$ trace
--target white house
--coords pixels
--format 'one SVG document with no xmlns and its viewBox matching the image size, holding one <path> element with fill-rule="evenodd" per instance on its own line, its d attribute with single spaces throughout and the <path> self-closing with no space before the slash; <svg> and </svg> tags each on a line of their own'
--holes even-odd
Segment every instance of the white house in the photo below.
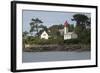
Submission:
<svg viewBox="0 0 100 73">
<path fill-rule="evenodd" d="M 64 34 L 64 40 L 70 39 L 74 39 L 78 37 L 76 33 L 72 32 L 68 32 L 67 34 Z"/>
<path fill-rule="evenodd" d="M 79 37 L 78 36 L 75 32 L 68 32 L 68 24 L 67 20 L 64 24 L 64 40 L 70 39 L 74 39 Z"/>
<path fill-rule="evenodd" d="M 48 39 L 49 37 L 49 36 L 46 31 L 43 31 L 41 35 L 40 36 L 41 39 Z"/>
</svg>

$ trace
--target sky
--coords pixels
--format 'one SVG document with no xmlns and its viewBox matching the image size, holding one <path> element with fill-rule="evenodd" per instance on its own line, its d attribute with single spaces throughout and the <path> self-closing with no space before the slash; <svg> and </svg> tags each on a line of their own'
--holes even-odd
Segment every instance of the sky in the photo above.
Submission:
<svg viewBox="0 0 100 73">
<path fill-rule="evenodd" d="M 32 18 L 38 18 L 43 21 L 43 25 L 47 26 L 48 27 L 49 27 L 56 24 L 56 25 L 63 24 L 64 24 L 65 20 L 66 22 L 66 19 L 69 24 L 74 24 L 75 27 L 76 23 L 77 22 L 70 20 L 72 19 L 74 14 L 78 14 L 74 12 L 73 13 L 71 12 L 63 12 L 49 11 L 43 11 L 29 10 L 23 10 L 23 12 L 22 16 L 23 14 L 22 18 L 23 22 L 22 20 L 23 24 L 23 31 L 28 31 L 29 33 L 30 27 L 30 23 Z M 89 18 L 90 16 L 90 14 L 88 13 L 81 13 L 87 15 Z"/>
</svg>

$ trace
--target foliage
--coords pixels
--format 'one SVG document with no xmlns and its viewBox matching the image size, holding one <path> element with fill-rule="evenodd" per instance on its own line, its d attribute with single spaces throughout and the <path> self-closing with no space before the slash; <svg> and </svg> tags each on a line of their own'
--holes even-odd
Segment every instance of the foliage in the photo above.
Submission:
<svg viewBox="0 0 100 73">
<path fill-rule="evenodd" d="M 74 16 L 73 14 L 73 19 L 71 20 L 76 21 L 77 26 L 81 26 L 83 30 L 85 28 L 87 23 L 90 23 L 88 21 L 89 19 L 86 15 L 82 14 L 75 14 Z"/>
<path fill-rule="evenodd" d="M 79 42 L 80 44 L 79 39 L 67 39 L 69 40 L 65 40 L 64 43 L 67 44 L 79 44 Z"/>
<path fill-rule="evenodd" d="M 65 27 L 61 24 L 57 25 L 53 25 L 47 29 L 51 30 L 50 31 L 50 35 L 54 36 L 52 37 L 61 36 L 59 30 L 59 29 L 63 29 Z"/>
<path fill-rule="evenodd" d="M 22 34 L 23 37 L 25 38 L 27 36 L 28 32 L 26 31 L 25 30 Z"/>
<path fill-rule="evenodd" d="M 79 42 L 82 43 L 86 44 L 90 44 L 91 40 L 91 29 L 86 29 L 82 30 L 82 27 L 78 26 L 75 28 L 75 31 L 78 35 Z"/>
<path fill-rule="evenodd" d="M 41 39 L 37 37 L 29 36 L 28 35 L 27 39 L 25 39 L 22 41 L 26 44 L 37 44 L 41 45 L 48 44 L 62 44 L 63 42 L 63 37 L 57 37 L 56 39 L 51 37 L 52 38 L 47 39 L 49 40 L 43 39 Z"/>
<path fill-rule="evenodd" d="M 87 44 L 91 42 L 91 35 L 90 30 L 85 30 L 81 32 L 79 38 L 81 43 Z"/>
<path fill-rule="evenodd" d="M 77 14 L 73 15 L 74 20 L 73 18 L 72 20 L 76 21 L 76 26 L 74 30 L 76 34 L 77 32 L 78 36 L 79 43 L 88 44 L 90 44 L 91 40 L 91 29 L 90 28 L 88 29 L 87 30 L 86 26 L 90 26 L 91 22 L 91 18 L 88 18 L 86 15 L 82 14 Z"/>
<path fill-rule="evenodd" d="M 27 43 L 26 39 L 27 41 L 27 37 L 28 33 L 29 32 L 25 31 L 22 33 L 23 39 L 23 47 L 25 47 L 25 44 Z"/>
<path fill-rule="evenodd" d="M 39 32 L 37 34 L 40 36 L 44 30 L 45 31 L 48 32 L 48 28 L 46 26 L 42 25 L 38 26 L 43 29 L 39 30 Z"/>
<path fill-rule="evenodd" d="M 35 31 L 37 32 L 37 36 L 38 34 L 39 28 L 43 27 L 41 26 L 42 27 L 38 26 L 42 23 L 44 23 L 38 18 L 32 18 L 30 25 L 31 29 L 30 27 L 30 32 L 32 36 L 32 32 Z"/>
<path fill-rule="evenodd" d="M 81 35 L 79 34 L 83 31 L 81 26 L 76 26 L 74 30 L 76 34 L 77 33 L 79 37 Z"/>
<path fill-rule="evenodd" d="M 71 24 L 67 27 L 69 28 L 69 32 L 73 32 L 74 30 L 74 26 L 75 25 Z"/>
</svg>

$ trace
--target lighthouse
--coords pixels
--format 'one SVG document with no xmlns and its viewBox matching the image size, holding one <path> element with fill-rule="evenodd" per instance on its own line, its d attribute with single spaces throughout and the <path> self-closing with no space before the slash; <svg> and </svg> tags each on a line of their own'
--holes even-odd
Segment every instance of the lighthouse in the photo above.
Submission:
<svg viewBox="0 0 100 73">
<path fill-rule="evenodd" d="M 65 21 L 64 26 L 64 40 L 73 39 L 74 39 L 78 38 L 77 34 L 74 32 L 70 32 L 68 31 L 68 27 L 69 25 L 67 21 Z"/>
<path fill-rule="evenodd" d="M 68 32 L 68 23 L 69 22 L 65 21 L 64 26 L 64 34 L 67 34 Z"/>
<path fill-rule="evenodd" d="M 64 40 L 68 39 L 68 34 L 67 36 L 68 32 L 68 23 L 69 22 L 65 21 L 64 26 Z"/>
</svg>

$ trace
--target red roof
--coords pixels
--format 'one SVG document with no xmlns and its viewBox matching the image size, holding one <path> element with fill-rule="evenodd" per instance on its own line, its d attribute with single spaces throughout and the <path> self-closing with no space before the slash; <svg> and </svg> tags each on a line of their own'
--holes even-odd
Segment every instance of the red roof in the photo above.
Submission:
<svg viewBox="0 0 100 73">
<path fill-rule="evenodd" d="M 68 26 L 68 22 L 66 21 L 65 20 L 64 27 L 67 27 Z"/>
</svg>

